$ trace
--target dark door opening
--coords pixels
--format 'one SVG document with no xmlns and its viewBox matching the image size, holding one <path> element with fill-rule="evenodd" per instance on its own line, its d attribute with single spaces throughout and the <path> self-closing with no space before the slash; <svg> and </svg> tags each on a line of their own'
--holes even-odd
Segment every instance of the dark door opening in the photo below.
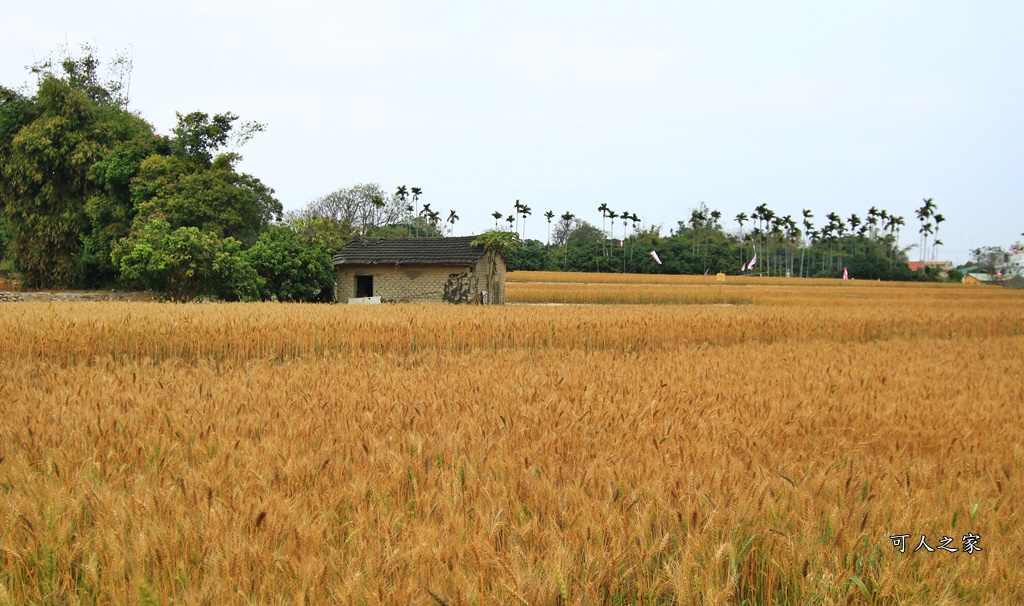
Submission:
<svg viewBox="0 0 1024 606">
<path fill-rule="evenodd" d="M 368 275 L 366 276 L 355 276 L 356 284 L 356 298 L 373 297 L 373 275 Z"/>
</svg>

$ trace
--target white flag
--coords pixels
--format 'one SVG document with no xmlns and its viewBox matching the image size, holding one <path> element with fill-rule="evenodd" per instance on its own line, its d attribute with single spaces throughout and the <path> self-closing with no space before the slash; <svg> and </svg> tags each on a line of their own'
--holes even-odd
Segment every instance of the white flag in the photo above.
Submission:
<svg viewBox="0 0 1024 606">
<path fill-rule="evenodd" d="M 747 267 L 746 263 L 744 263 L 741 268 L 741 272 L 745 272 L 747 268 Z"/>
<path fill-rule="evenodd" d="M 757 257 L 756 252 L 755 254 L 748 264 L 747 267 L 748 270 L 753 268 L 757 260 Z"/>
<path fill-rule="evenodd" d="M 654 260 L 657 264 L 661 265 L 662 263 L 656 251 L 651 250 L 649 254 Z"/>
</svg>

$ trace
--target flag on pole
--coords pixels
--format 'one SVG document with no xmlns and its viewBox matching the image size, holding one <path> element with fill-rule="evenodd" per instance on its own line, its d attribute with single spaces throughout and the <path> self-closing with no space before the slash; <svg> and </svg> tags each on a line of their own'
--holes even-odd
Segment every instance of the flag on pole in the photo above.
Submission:
<svg viewBox="0 0 1024 606">
<path fill-rule="evenodd" d="M 741 272 L 742 272 L 746 271 L 747 267 L 747 265 L 748 264 L 744 263 L 741 268 Z"/>
<path fill-rule="evenodd" d="M 997 270 L 997 272 L 996 277 L 1001 279 L 1002 277 L 1002 272 Z"/>
<path fill-rule="evenodd" d="M 847 268 L 844 267 L 843 278 L 845 280 L 849 280 L 849 278 Z"/>
<path fill-rule="evenodd" d="M 748 264 L 747 267 L 748 270 L 752 269 L 757 261 L 757 257 L 756 252 L 755 254 Z"/>
<path fill-rule="evenodd" d="M 1008 251 L 1015 255 L 1018 254 L 1019 251 L 1016 250 L 1014 246 L 1010 246 Z"/>
<path fill-rule="evenodd" d="M 656 251 L 652 250 L 649 254 L 657 264 L 661 265 L 662 263 Z"/>
</svg>

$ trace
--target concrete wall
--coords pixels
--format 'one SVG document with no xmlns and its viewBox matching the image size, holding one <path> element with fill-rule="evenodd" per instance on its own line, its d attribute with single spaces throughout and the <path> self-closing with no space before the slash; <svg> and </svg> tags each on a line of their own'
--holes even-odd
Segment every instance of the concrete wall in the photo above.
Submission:
<svg viewBox="0 0 1024 606">
<path fill-rule="evenodd" d="M 343 303 L 356 296 L 356 276 L 373 275 L 373 295 L 381 297 L 384 302 L 428 302 L 479 303 L 481 290 L 487 290 L 487 272 L 492 270 L 490 255 L 486 255 L 476 266 L 440 265 L 409 265 L 393 266 L 365 265 L 335 266 L 336 279 L 335 301 Z M 490 298 L 492 304 L 504 304 L 505 262 L 499 258 L 494 273 L 494 291 Z"/>
</svg>

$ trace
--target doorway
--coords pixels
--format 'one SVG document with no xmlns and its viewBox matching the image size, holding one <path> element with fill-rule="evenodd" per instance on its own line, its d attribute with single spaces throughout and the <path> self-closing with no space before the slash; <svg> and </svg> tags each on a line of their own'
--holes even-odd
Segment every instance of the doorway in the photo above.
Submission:
<svg viewBox="0 0 1024 606">
<path fill-rule="evenodd" d="M 355 276 L 356 284 L 356 297 L 358 298 L 373 297 L 373 275 L 366 275 L 364 276 Z"/>
</svg>

